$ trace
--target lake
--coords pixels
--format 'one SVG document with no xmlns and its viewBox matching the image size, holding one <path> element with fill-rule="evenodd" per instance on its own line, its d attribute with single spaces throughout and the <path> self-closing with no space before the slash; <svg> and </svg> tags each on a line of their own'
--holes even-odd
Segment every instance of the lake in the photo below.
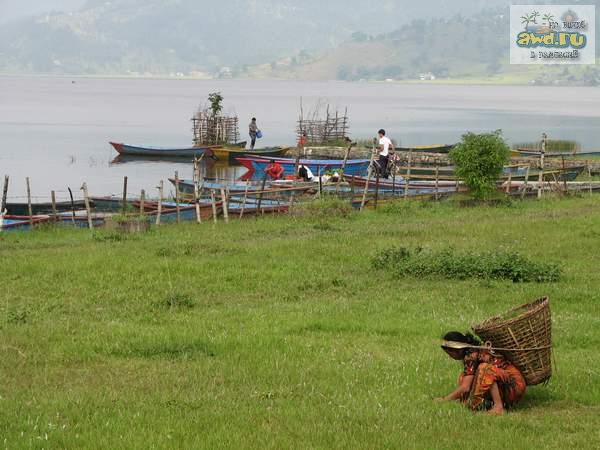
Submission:
<svg viewBox="0 0 600 450">
<path fill-rule="evenodd" d="M 544 131 L 553 139 L 571 139 L 579 141 L 584 149 L 600 148 L 597 142 L 600 135 L 600 88 L 516 86 L 452 86 L 419 84 L 221 80 L 200 81 L 194 80 L 120 79 L 38 77 L 0 77 L 0 176 L 7 174 L 11 177 L 9 196 L 14 201 L 25 199 L 25 177 L 30 176 L 32 193 L 36 200 L 48 200 L 51 189 L 56 190 L 60 199 L 66 199 L 68 186 L 80 197 L 81 182 L 87 182 L 91 195 L 120 194 L 123 176 L 128 176 L 130 192 L 138 193 L 143 187 L 151 197 L 156 195 L 156 185 L 178 170 L 180 177 L 191 177 L 191 164 L 184 162 L 137 161 L 118 164 L 112 162 L 117 154 L 108 144 L 109 140 L 159 146 L 187 146 L 191 144 L 191 116 L 213 91 L 220 91 L 225 98 L 225 112 L 239 114 L 242 138 L 247 139 L 247 121 L 255 115 L 265 137 L 258 142 L 262 146 L 296 144 L 295 127 L 302 97 L 305 112 L 325 102 L 342 111 L 347 107 L 350 118 L 350 133 L 353 138 L 371 138 L 381 127 L 404 146 L 456 142 L 465 131 L 487 131 L 501 128 L 509 142 L 536 141 Z"/>
</svg>

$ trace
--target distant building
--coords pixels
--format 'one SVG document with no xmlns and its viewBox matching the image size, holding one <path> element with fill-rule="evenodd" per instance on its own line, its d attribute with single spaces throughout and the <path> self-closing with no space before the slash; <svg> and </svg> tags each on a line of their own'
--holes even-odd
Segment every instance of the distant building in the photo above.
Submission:
<svg viewBox="0 0 600 450">
<path fill-rule="evenodd" d="M 435 75 L 431 72 L 426 72 L 428 73 L 422 73 L 419 75 L 419 79 L 423 81 L 431 80 L 435 80 L 436 79 Z"/>
<path fill-rule="evenodd" d="M 230 67 L 225 66 L 220 69 L 219 74 L 218 73 L 219 78 L 232 78 L 233 71 L 232 70 Z"/>
</svg>

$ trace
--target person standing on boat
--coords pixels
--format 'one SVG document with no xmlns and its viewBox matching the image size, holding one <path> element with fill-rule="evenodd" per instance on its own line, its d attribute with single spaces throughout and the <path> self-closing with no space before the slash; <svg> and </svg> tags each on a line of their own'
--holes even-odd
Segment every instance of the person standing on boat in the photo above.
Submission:
<svg viewBox="0 0 600 450">
<path fill-rule="evenodd" d="M 256 120 L 258 120 L 254 117 L 253 116 L 249 125 L 249 135 L 251 139 L 250 151 L 251 150 L 253 150 L 255 146 L 256 141 L 259 129 L 258 128 Z"/>
<path fill-rule="evenodd" d="M 389 154 L 390 150 L 393 146 L 392 141 L 387 137 L 384 129 L 380 129 L 378 132 L 379 138 L 379 156 L 378 161 L 380 168 L 380 173 L 383 178 L 388 178 L 388 170 Z"/>
</svg>

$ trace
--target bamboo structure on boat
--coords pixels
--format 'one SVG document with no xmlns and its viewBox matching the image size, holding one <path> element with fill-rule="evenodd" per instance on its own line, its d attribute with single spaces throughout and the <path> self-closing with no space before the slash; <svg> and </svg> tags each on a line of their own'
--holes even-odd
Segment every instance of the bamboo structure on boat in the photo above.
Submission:
<svg viewBox="0 0 600 450">
<path fill-rule="evenodd" d="M 240 138 L 239 127 L 239 120 L 237 116 L 227 116 L 219 114 L 215 115 L 208 109 L 203 109 L 196 112 L 192 118 L 193 142 L 195 146 L 212 145 L 219 145 L 234 144 L 238 142 Z"/>
<path fill-rule="evenodd" d="M 349 128 L 348 122 L 347 107 L 342 115 L 339 111 L 330 112 L 330 108 L 327 104 L 324 118 L 320 114 L 320 110 L 319 105 L 315 108 L 310 118 L 304 118 L 302 105 L 301 111 L 296 130 L 299 140 L 304 137 L 305 141 L 313 145 L 325 145 L 338 142 L 347 141 Z"/>
</svg>

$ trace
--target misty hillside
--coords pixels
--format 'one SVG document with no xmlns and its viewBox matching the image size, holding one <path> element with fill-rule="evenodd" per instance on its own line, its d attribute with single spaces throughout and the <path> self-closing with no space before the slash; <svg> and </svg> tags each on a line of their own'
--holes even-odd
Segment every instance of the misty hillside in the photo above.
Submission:
<svg viewBox="0 0 600 450">
<path fill-rule="evenodd" d="M 406 4 L 390 0 L 380 1 L 375 7 L 372 3 L 355 0 L 232 0 L 224 2 L 201 0 L 122 0 L 116 1 L 88 0 L 79 11 L 64 13 L 44 13 L 37 16 L 11 20 L 0 25 L 0 72 L 96 74 L 150 73 L 154 74 L 215 72 L 226 66 L 235 68 L 262 63 L 272 63 L 283 57 L 296 56 L 305 60 L 348 39 L 357 31 L 372 34 L 387 33 L 410 21 L 449 16 L 460 10 L 463 14 L 475 13 L 485 6 L 506 4 L 499 0 L 423 0 Z M 9 10 L 12 0 L 6 0 L 1 4 L 6 13 L 16 13 Z M 30 11 L 35 5 L 33 0 L 26 0 Z"/>
</svg>

